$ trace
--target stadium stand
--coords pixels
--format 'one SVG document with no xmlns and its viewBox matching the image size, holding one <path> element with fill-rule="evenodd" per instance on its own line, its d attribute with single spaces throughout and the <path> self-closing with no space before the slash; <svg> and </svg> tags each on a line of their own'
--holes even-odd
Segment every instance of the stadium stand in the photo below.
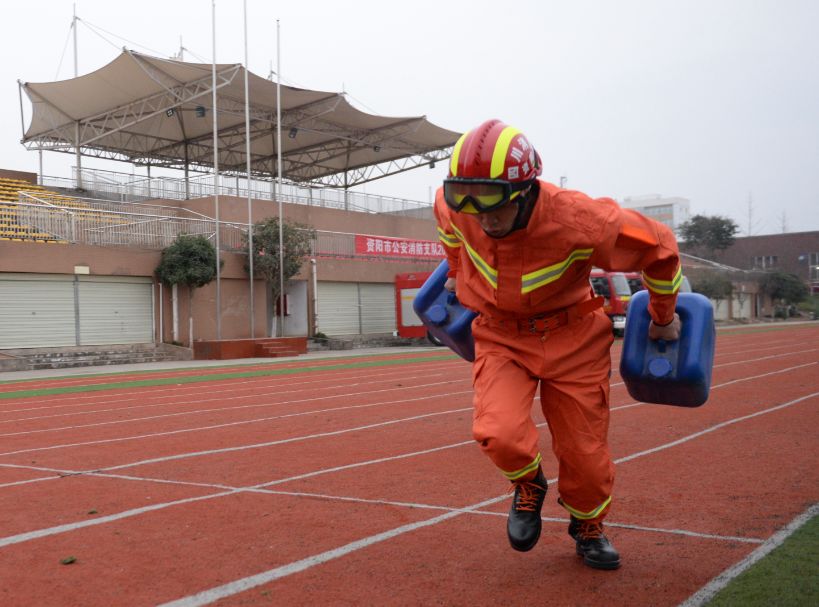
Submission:
<svg viewBox="0 0 819 607">
<path fill-rule="evenodd" d="M 26 241 L 46 243 L 64 243 L 65 241 L 55 237 L 51 233 L 40 231 L 35 227 L 19 221 L 18 204 L 21 192 L 30 192 L 35 195 L 48 192 L 44 188 L 26 181 L 17 179 L 0 178 L 0 240 L 8 240 L 22 242 Z"/>
</svg>

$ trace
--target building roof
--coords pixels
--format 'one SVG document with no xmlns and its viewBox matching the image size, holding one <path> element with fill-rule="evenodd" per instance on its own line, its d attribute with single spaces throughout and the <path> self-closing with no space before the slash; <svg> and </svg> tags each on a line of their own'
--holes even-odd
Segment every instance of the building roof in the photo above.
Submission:
<svg viewBox="0 0 819 607">
<path fill-rule="evenodd" d="M 153 57 L 125 49 L 118 57 L 97 71 L 64 81 L 20 84 L 32 104 L 32 118 L 21 142 L 28 148 L 75 153 L 78 146 L 83 155 L 175 168 L 213 168 L 213 65 Z M 349 186 L 446 159 L 460 134 L 431 124 L 425 117 L 387 117 L 368 114 L 353 107 L 341 93 L 296 88 L 281 85 L 282 175 L 287 180 Z M 245 68 L 239 64 L 216 64 L 218 159 L 220 172 L 246 172 Z M 252 172 L 260 176 L 277 177 L 277 84 L 247 71 L 248 78 Z"/>
</svg>

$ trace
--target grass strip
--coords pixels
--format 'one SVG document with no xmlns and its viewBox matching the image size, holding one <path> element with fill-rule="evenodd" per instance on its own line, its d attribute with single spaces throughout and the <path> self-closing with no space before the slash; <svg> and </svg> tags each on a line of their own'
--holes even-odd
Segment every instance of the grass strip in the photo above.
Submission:
<svg viewBox="0 0 819 607">
<path fill-rule="evenodd" d="M 707 603 L 708 607 L 768 607 L 774 605 L 781 607 L 819 605 L 819 517 L 813 517 L 764 558 L 739 575 L 720 591 Z"/>
<path fill-rule="evenodd" d="M 10 399 L 113 390 L 126 388 L 189 384 L 243 378 L 298 374 L 307 372 L 369 368 L 421 362 L 433 362 L 455 359 L 455 355 L 443 355 L 445 356 L 407 357 L 385 360 L 304 367 L 231 372 L 227 373 L 213 373 L 205 375 L 192 375 L 117 382 L 102 384 L 79 385 L 4 392 L 0 393 L 0 400 Z"/>
</svg>

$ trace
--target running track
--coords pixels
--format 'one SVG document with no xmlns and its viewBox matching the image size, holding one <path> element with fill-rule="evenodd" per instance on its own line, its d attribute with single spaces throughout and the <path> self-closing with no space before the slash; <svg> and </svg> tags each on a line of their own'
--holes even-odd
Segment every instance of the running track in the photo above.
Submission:
<svg viewBox="0 0 819 607">
<path fill-rule="evenodd" d="M 614 572 L 590 571 L 576 556 L 553 488 L 546 499 L 542 540 L 532 552 L 521 554 L 509 549 L 505 535 L 507 484 L 470 439 L 471 386 L 469 365 L 442 350 L 218 368 L 107 375 L 0 383 L 0 604 L 12 606 L 208 605 L 662 605 L 696 604 L 709 580 L 763 548 L 776 533 L 819 503 L 819 436 L 819 325 L 720 331 L 710 401 L 697 410 L 634 403 L 615 372 L 612 381 L 611 448 L 619 465 L 608 532 L 622 556 L 623 568 Z M 554 480 L 556 468 L 545 426 L 541 440 L 547 477 Z M 620 343 L 612 351 L 616 370 Z"/>
</svg>

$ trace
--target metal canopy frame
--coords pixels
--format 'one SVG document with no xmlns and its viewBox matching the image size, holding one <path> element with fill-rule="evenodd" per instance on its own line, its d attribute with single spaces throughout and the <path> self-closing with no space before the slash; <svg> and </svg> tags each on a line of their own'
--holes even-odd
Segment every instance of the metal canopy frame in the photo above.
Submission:
<svg viewBox="0 0 819 607">
<path fill-rule="evenodd" d="M 96 72 L 65 81 L 39 84 L 20 83 L 22 117 L 22 90 L 32 103 L 31 123 L 21 142 L 27 149 L 64 152 L 171 169 L 213 170 L 213 131 L 199 118 L 213 111 L 211 65 L 156 58 L 125 49 L 119 57 Z M 282 143 L 282 178 L 294 182 L 347 188 L 423 166 L 430 166 L 449 157 L 459 133 L 443 129 L 427 121 L 425 117 L 389 118 L 363 113 L 349 104 L 343 94 L 282 86 L 281 129 L 288 135 Z M 244 67 L 239 64 L 216 64 L 219 166 L 223 174 L 246 175 L 246 135 L 250 140 L 251 173 L 265 179 L 278 178 L 276 141 L 277 119 L 275 84 L 249 72 L 254 88 L 250 95 L 250 129 L 245 128 Z M 121 100 L 124 87 L 130 87 L 127 101 L 104 106 L 106 97 Z M 84 97 L 103 107 L 85 110 Z"/>
</svg>

